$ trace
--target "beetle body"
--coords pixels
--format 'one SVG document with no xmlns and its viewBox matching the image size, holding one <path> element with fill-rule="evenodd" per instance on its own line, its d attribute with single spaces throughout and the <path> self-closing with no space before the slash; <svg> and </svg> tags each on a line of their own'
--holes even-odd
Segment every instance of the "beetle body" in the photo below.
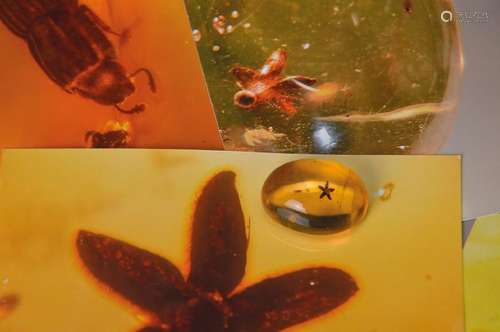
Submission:
<svg viewBox="0 0 500 332">
<path fill-rule="evenodd" d="M 104 105 L 114 105 L 121 111 L 128 113 L 136 113 L 144 110 L 145 106 L 141 104 L 135 106 L 130 110 L 124 110 L 119 105 L 136 90 L 131 78 L 140 71 L 146 71 L 150 80 L 150 87 L 154 92 L 155 88 L 152 76 L 147 70 L 142 69 L 131 75 L 127 75 L 126 69 L 118 62 L 116 51 L 105 33 L 114 33 L 91 9 L 84 5 L 80 5 L 77 0 L 0 0 L 0 18 L 9 29 L 15 34 L 26 41 L 33 57 L 50 79 L 69 93 L 76 93 Z"/>
</svg>

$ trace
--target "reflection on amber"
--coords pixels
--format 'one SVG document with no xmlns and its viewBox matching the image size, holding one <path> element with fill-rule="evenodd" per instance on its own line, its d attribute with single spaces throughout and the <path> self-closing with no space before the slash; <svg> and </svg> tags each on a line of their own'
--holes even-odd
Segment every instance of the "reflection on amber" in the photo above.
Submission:
<svg viewBox="0 0 500 332">
<path fill-rule="evenodd" d="M 352 170 L 334 161 L 314 160 L 296 160 L 277 168 L 267 179 L 262 190 L 262 199 L 267 212 L 280 223 L 298 230 L 309 233 L 336 233 L 350 228 L 364 219 L 368 209 L 368 195 L 364 184 L 359 176 Z"/>
<path fill-rule="evenodd" d="M 189 26 L 182 2 L 154 0 L 145 2 L 109 0 L 88 0 L 81 2 L 89 5 L 92 10 L 117 33 L 124 33 L 121 37 L 111 33 L 104 33 L 118 53 L 118 63 L 122 65 L 136 89 L 119 107 L 127 109 L 144 104 L 144 112 L 130 115 L 120 113 L 111 105 L 107 106 L 78 94 L 69 94 L 60 86 L 52 81 L 36 62 L 25 41 L 17 36 L 0 23 L 0 43 L 2 50 L 0 57 L 0 69 L 4 78 L 0 86 L 3 103 L 0 113 L 0 147 L 85 147 L 83 138 L 87 131 L 99 128 L 108 121 L 130 122 L 134 128 L 135 137 L 130 147 L 171 147 L 221 149 L 220 139 Z M 104 79 L 111 77 L 109 72 L 98 80 L 79 78 L 80 82 L 93 93 L 102 92 L 96 83 L 108 84 L 113 82 Z M 152 93 L 147 71 L 142 71 L 133 75 L 138 68 L 148 68 L 156 81 L 157 93 Z M 63 52 L 64 43 L 60 43 L 60 48 L 44 46 L 42 52 L 46 58 L 48 52 Z M 52 68 L 56 66 L 66 69 L 72 62 L 68 60 L 68 64 L 58 63 L 52 64 Z M 73 57 L 83 56 L 81 51 Z M 122 87 L 120 93 L 126 92 Z"/>
</svg>

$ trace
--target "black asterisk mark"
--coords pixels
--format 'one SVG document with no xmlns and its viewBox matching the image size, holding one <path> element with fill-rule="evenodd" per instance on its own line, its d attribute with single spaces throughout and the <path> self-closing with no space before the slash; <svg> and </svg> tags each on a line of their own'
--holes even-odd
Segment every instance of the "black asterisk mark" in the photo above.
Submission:
<svg viewBox="0 0 500 332">
<path fill-rule="evenodd" d="M 331 193 L 334 192 L 335 189 L 329 187 L 329 182 L 327 181 L 325 185 L 326 186 L 318 186 L 318 188 L 322 191 L 320 197 L 320 199 L 324 199 L 322 198 L 326 197 L 330 200 L 332 200 L 332 196 Z"/>
<path fill-rule="evenodd" d="M 356 282 L 348 273 L 336 268 L 323 267 L 307 268 L 265 279 L 244 289 L 233 292 L 245 274 L 247 245 L 246 228 L 238 194 L 235 187 L 235 174 L 231 172 L 221 172 L 213 177 L 204 188 L 196 204 L 191 235 L 191 269 L 186 279 L 169 260 L 124 242 L 106 236 L 84 231 L 79 232 L 76 244 L 78 253 L 86 268 L 102 283 L 151 317 L 149 323 L 137 332 L 195 331 L 268 332 L 281 330 L 317 317 L 329 312 L 348 301 L 358 290 Z"/>
</svg>

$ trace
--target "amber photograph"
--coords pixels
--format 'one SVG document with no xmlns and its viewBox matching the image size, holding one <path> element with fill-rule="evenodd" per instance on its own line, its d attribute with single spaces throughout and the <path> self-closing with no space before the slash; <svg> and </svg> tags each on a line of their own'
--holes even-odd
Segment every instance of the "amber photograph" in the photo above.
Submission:
<svg viewBox="0 0 500 332">
<path fill-rule="evenodd" d="M 250 0 L 238 1 L 216 0 L 184 0 L 199 54 L 225 146 L 227 150 L 335 154 L 407 154 L 438 153 L 451 134 L 459 102 L 463 65 L 462 48 L 458 21 L 445 22 L 439 18 L 443 11 L 453 11 L 453 2 L 446 0 L 403 0 L 381 1 L 323 0 L 319 1 L 301 0 Z"/>
<path fill-rule="evenodd" d="M 222 146 L 187 17 L 182 1 L 149 0 L 145 2 L 110 0 L 1 0 L 0 5 L 0 43 L 2 49 L 0 67 L 3 77 L 0 94 L 3 101 L 0 116 L 0 148 L 65 147 L 98 147 L 198 148 L 216 149 Z"/>
<path fill-rule="evenodd" d="M 311 155 L 261 154 L 175 150 L 3 150 L 0 171 L 0 328 L 4 332 L 35 331 L 114 331 L 118 332 L 223 331 L 463 331 L 463 308 L 460 218 L 460 158 L 455 156 L 404 157 L 392 156 L 350 156 L 320 157 Z"/>
</svg>

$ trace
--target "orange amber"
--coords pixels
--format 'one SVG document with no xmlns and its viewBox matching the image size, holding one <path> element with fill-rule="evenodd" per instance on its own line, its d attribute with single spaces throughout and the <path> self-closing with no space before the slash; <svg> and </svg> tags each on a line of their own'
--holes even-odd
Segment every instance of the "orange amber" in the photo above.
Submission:
<svg viewBox="0 0 500 332">
<path fill-rule="evenodd" d="M 267 211 L 274 219 L 287 226 L 303 232 L 319 234 L 327 234 L 336 233 L 350 228 L 364 219 L 368 209 L 368 194 L 362 179 L 352 170 L 334 161 L 324 160 L 297 160 L 283 165 L 272 172 L 265 182 L 262 191 L 262 200 Z"/>
</svg>

